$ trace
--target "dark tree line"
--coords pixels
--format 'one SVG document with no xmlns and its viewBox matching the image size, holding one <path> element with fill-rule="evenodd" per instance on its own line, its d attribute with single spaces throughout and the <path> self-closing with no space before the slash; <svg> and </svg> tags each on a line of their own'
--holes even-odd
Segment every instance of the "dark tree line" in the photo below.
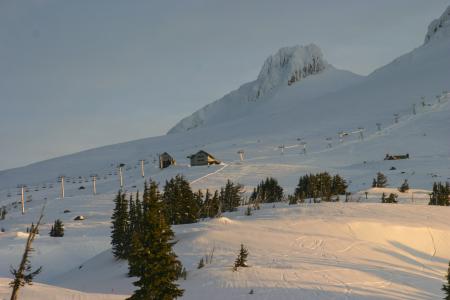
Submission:
<svg viewBox="0 0 450 300">
<path fill-rule="evenodd" d="M 431 194 L 430 193 L 430 198 L 429 205 L 433 205 L 448 206 L 450 205 L 450 198 L 449 200 L 450 192 L 450 186 L 449 182 L 443 183 L 439 182 L 435 182 L 433 185 L 433 190 Z"/>
<path fill-rule="evenodd" d="M 113 254 L 118 259 L 127 259 L 129 266 L 129 276 L 139 278 L 133 283 L 138 288 L 129 299 L 135 300 L 154 299 L 174 299 L 182 296 L 183 292 L 175 282 L 181 274 L 182 266 L 172 249 L 174 236 L 173 232 L 166 220 L 167 218 L 162 196 L 159 191 L 158 186 L 154 181 L 144 185 L 144 192 L 141 200 L 138 192 L 134 199 L 131 195 L 128 199 L 125 194 L 119 191 L 115 199 L 115 207 L 113 211 L 111 241 Z"/>
<path fill-rule="evenodd" d="M 337 196 L 335 200 L 338 200 L 338 196 L 346 194 L 347 185 L 345 180 L 339 175 L 332 176 L 326 172 L 321 173 L 305 175 L 301 177 L 295 191 L 295 198 L 301 201 L 307 198 L 312 198 L 315 200 L 320 197 L 324 201 L 331 201 L 333 196 Z"/>
<path fill-rule="evenodd" d="M 175 282 L 180 276 L 185 278 L 186 272 L 172 250 L 174 235 L 169 224 L 183 224 L 196 222 L 201 217 L 215 217 L 226 211 L 234 211 L 241 203 L 242 186 L 229 181 L 223 188 L 212 195 L 208 190 L 204 197 L 202 192 L 193 193 L 187 180 L 181 176 L 177 176 L 166 183 L 162 195 L 157 184 L 152 181 L 145 183 L 142 200 L 137 192 L 134 198 L 131 194 L 128 198 L 125 193 L 119 191 L 114 200 L 115 205 L 112 216 L 112 227 L 111 236 L 112 252 L 117 259 L 127 259 L 129 266 L 129 275 L 139 279 L 133 283 L 138 288 L 129 299 L 135 300 L 142 299 L 174 299 L 182 296 L 183 292 Z"/>
<path fill-rule="evenodd" d="M 265 203 L 280 202 L 283 198 L 283 188 L 279 185 L 277 179 L 270 177 L 261 181 L 258 185 L 253 191 L 249 199 L 251 203 Z"/>
<path fill-rule="evenodd" d="M 383 173 L 379 172 L 378 171 L 376 178 L 374 178 L 372 183 L 372 187 L 376 187 L 383 188 L 387 186 L 387 178 Z"/>
</svg>

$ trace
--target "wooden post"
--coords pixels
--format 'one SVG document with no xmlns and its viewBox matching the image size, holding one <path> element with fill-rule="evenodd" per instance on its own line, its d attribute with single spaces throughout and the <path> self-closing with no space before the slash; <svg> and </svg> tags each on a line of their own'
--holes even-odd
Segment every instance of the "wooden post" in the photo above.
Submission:
<svg viewBox="0 0 450 300">
<path fill-rule="evenodd" d="M 65 196 L 64 181 L 64 176 L 61 176 L 61 190 L 60 195 L 63 200 Z"/>
<path fill-rule="evenodd" d="M 140 160 L 141 171 L 141 175 L 143 179 L 145 177 L 144 166 L 144 160 Z"/>
<path fill-rule="evenodd" d="M 21 200 L 22 212 L 22 216 L 25 212 L 25 208 L 24 207 L 25 205 L 24 202 L 25 204 L 24 199 L 24 187 L 22 184 L 21 189 Z"/>
</svg>

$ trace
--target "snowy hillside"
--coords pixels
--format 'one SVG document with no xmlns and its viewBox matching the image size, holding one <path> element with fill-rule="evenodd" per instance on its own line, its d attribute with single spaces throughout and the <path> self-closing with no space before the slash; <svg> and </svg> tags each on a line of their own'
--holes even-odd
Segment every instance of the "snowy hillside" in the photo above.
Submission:
<svg viewBox="0 0 450 300">
<path fill-rule="evenodd" d="M 450 233 L 449 208 L 427 206 L 433 181 L 450 181 L 450 60 L 449 7 L 441 17 L 431 23 L 424 44 L 364 77 L 335 68 L 326 62 L 316 45 L 283 48 L 266 60 L 257 79 L 243 86 L 181 121 L 166 135 L 98 148 L 0 172 L 0 206 L 6 206 L 8 213 L 5 220 L 0 220 L 0 263 L 0 300 L 8 297 L 9 266 L 17 264 L 29 224 L 35 221 L 43 203 L 47 203 L 44 224 L 34 246 L 33 265 L 45 267 L 37 281 L 43 284 L 24 288 L 23 299 L 124 299 L 133 289 L 130 278 L 126 277 L 127 265 L 114 260 L 110 252 L 110 219 L 114 195 L 119 188 L 118 164 L 124 164 L 124 189 L 129 193 L 142 188 L 143 182 L 139 161 L 144 160 L 145 177 L 161 183 L 181 173 L 190 181 L 193 189 L 218 189 L 229 179 L 243 184 L 247 196 L 262 179 L 269 176 L 277 178 L 286 193 L 292 193 L 300 176 L 313 172 L 326 171 L 344 176 L 349 185 L 350 203 L 328 203 L 288 206 L 283 203 L 265 206 L 251 216 L 244 216 L 244 207 L 221 218 L 173 227 L 178 241 L 174 249 L 188 271 L 187 279 L 179 282 L 186 291 L 185 299 L 438 299 L 450 255 Z M 205 149 L 221 161 L 222 165 L 191 167 L 186 156 Z M 248 246 L 250 268 L 237 272 L 229 270 L 241 242 Z M 397 188 L 406 178 L 412 190 L 400 194 L 398 205 L 379 204 L 382 193 L 398 193 Z M 53 221 L 59 217 L 66 225 L 66 235 L 59 240 L 47 235 Z M 157 166 L 158 153 L 169 152 L 177 161 L 177 165 L 161 170 Z M 371 187 L 372 178 L 380 171 L 387 175 L 389 186 L 384 189 Z M 197 270 L 196 265 L 213 247 L 215 260 L 201 270 Z M 25 215 L 21 214 L 19 188 L 25 183 Z M 409 154 L 409 159 L 389 161 L 383 158 L 388 154 Z M 65 198 L 61 199 L 58 178 L 65 175 Z M 93 196 L 91 175 L 96 175 L 97 195 Z M 73 221 L 76 215 L 85 215 L 86 221 Z M 244 161 L 240 160 L 237 150 L 244 150 Z"/>
</svg>

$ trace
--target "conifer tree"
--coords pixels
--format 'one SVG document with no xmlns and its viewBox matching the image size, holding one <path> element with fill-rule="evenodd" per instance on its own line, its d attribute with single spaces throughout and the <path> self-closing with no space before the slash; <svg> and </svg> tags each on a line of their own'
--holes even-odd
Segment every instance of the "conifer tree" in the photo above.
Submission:
<svg viewBox="0 0 450 300">
<path fill-rule="evenodd" d="M 446 277 L 447 282 L 442 286 L 442 291 L 444 291 L 445 295 L 444 300 L 450 300 L 450 264 L 449 262 L 449 266 Z"/>
<path fill-rule="evenodd" d="M 248 267 L 247 263 L 246 265 L 248 255 L 248 251 L 244 246 L 242 243 L 241 246 L 240 251 L 235 261 L 234 268 L 233 268 L 235 272 L 239 267 Z"/>
<path fill-rule="evenodd" d="M 205 266 L 204 259 L 203 257 L 202 257 L 199 262 L 198 267 L 197 265 L 197 269 L 200 269 L 204 267 Z"/>
<path fill-rule="evenodd" d="M 241 203 L 242 188 L 243 188 L 241 184 L 236 184 L 228 180 L 225 186 L 226 187 L 221 188 L 221 191 L 219 197 L 222 212 L 228 211 L 229 212 L 235 211 L 240 205 Z"/>
<path fill-rule="evenodd" d="M 373 188 L 377 187 L 377 182 L 375 178 L 373 178 L 372 186 Z"/>
<path fill-rule="evenodd" d="M 448 206 L 450 205 L 450 198 L 449 200 L 450 192 L 450 185 L 448 181 L 444 184 L 440 182 L 435 182 L 433 185 L 433 191 L 430 196 L 430 200 L 429 205 L 433 205 Z"/>
<path fill-rule="evenodd" d="M 182 269 L 181 265 L 172 249 L 174 235 L 170 227 L 166 222 L 160 196 L 156 182 L 150 182 L 148 190 L 144 191 L 143 202 L 143 210 L 142 227 L 140 231 L 133 234 L 131 251 L 128 258 L 129 268 L 129 275 L 138 277 L 138 280 L 133 283 L 138 288 L 128 300 L 143 300 L 174 299 L 183 295 L 183 290 L 175 283 Z"/>
<path fill-rule="evenodd" d="M 54 224 L 51 228 L 49 235 L 52 237 L 63 237 L 64 235 L 64 227 L 63 223 L 60 219 L 56 219 L 58 220 L 55 220 Z"/>
<path fill-rule="evenodd" d="M 387 186 L 387 179 L 385 175 L 383 173 L 379 172 L 377 173 L 376 182 L 376 187 L 383 188 Z"/>
<path fill-rule="evenodd" d="M 184 224 L 196 222 L 199 217 L 200 209 L 188 182 L 182 175 L 178 175 L 165 183 L 163 199 L 166 217 L 170 224 Z"/>
<path fill-rule="evenodd" d="M 29 233 L 24 250 L 21 261 L 17 269 L 11 267 L 10 271 L 14 278 L 9 284 L 12 289 L 11 300 L 18 300 L 18 295 L 19 289 L 27 284 L 31 285 L 35 277 L 42 271 L 42 266 L 33 271 L 30 260 L 31 253 L 34 251 L 32 244 L 35 238 L 38 233 L 38 230 L 42 220 L 45 207 L 45 203 L 44 205 L 39 218 L 36 225 L 32 224 Z"/>
<path fill-rule="evenodd" d="M 258 199 L 260 203 L 265 203 L 280 202 L 283 197 L 283 190 L 276 179 L 271 177 L 269 177 L 264 180 L 260 182 L 253 192 L 250 197 L 250 200 L 253 204 Z"/>
<path fill-rule="evenodd" d="M 112 216 L 112 226 L 111 239 L 112 249 L 114 256 L 118 259 L 127 259 L 127 250 L 129 249 L 128 240 L 129 242 L 128 233 L 129 233 L 128 228 L 129 217 L 128 214 L 128 202 L 125 197 L 125 194 L 119 191 L 114 201 L 115 205 Z"/>
<path fill-rule="evenodd" d="M 407 179 L 405 179 L 401 186 L 400 186 L 398 190 L 403 193 L 404 193 L 409 190 L 409 185 Z"/>
</svg>

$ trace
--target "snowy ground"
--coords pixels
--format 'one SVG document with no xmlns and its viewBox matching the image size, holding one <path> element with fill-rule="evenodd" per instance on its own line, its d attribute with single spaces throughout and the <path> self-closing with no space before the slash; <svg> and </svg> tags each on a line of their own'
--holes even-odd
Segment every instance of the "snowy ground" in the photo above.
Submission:
<svg viewBox="0 0 450 300">
<path fill-rule="evenodd" d="M 187 290 L 184 299 L 274 299 L 337 299 L 438 299 L 450 255 L 450 233 L 449 208 L 420 206 L 420 214 L 417 206 L 407 204 L 339 203 L 304 204 L 292 206 L 276 202 L 274 209 L 272 205 L 266 205 L 251 216 L 245 216 L 242 209 L 238 212 L 225 215 L 221 218 L 203 221 L 196 224 L 175 226 L 177 243 L 174 249 L 188 271 L 187 281 L 180 280 L 180 285 Z M 38 278 L 51 286 L 24 287 L 23 299 L 122 299 L 133 290 L 131 279 L 126 277 L 127 263 L 116 262 L 111 255 L 109 247 L 107 206 L 98 206 L 85 222 L 79 223 L 64 219 L 67 225 L 66 234 L 62 239 L 52 239 L 45 234 L 48 228 L 42 227 L 43 234 L 36 240 L 33 261 L 35 266 L 44 265 L 44 273 Z M 8 262 L 17 260 L 24 241 L 24 234 L 0 234 L 2 246 L 2 263 L 0 270 L 4 270 Z M 233 272 L 231 267 L 241 242 L 249 248 L 249 268 Z M 201 257 L 210 253 L 214 249 L 213 262 L 200 271 L 196 267 Z M 7 280 L 0 280 L 0 299 L 6 299 L 9 291 L 6 287 Z M 74 199 L 84 205 L 93 199 Z M 44 298 L 50 292 L 54 298 Z M 374 195 L 380 190 L 374 190 L 369 193 Z M 57 289 L 54 285 L 70 289 Z M 94 200 L 101 203 L 107 199 Z M 404 202 L 409 198 L 404 194 Z M 248 294 L 253 289 L 254 295 Z"/>
</svg>

